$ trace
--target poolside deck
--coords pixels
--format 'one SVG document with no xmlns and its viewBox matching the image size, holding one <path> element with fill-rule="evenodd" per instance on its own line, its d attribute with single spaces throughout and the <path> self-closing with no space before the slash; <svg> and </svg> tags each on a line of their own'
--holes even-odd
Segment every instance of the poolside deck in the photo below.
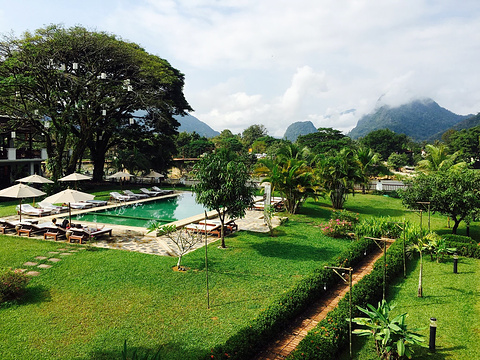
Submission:
<svg viewBox="0 0 480 360">
<path fill-rule="evenodd" d="M 88 222 L 82 220 L 81 223 L 90 227 L 100 224 L 112 229 L 112 237 L 108 238 L 101 238 L 90 243 L 91 246 L 132 251 L 165 256 L 177 256 L 176 251 L 177 247 L 171 240 L 166 237 L 157 237 L 155 233 L 147 233 L 146 228 L 130 226 Z M 263 211 L 247 210 L 245 218 L 236 220 L 239 230 L 244 230 L 262 232 L 267 232 L 268 228 L 263 219 Z M 88 209 L 73 209 L 71 212 L 72 216 L 88 213 L 92 211 L 105 210 L 115 208 L 121 206 L 178 196 L 182 192 L 178 192 L 166 195 L 133 201 L 118 203 L 111 203 L 105 206 L 96 207 Z M 171 224 L 181 228 L 188 224 L 199 222 L 205 218 L 204 213 L 173 222 Z M 26 217 L 22 216 L 22 219 L 34 219 L 43 222 L 51 221 L 52 218 L 68 218 L 68 213 L 60 213 L 62 214 L 51 215 L 39 218 Z M 207 212 L 207 218 L 211 219 L 217 217 L 217 212 L 214 210 Z M 211 243 L 217 241 L 218 237 L 209 236 L 206 242 Z M 205 245 L 202 241 L 192 251 Z M 275 219 L 274 226 L 278 226 L 279 220 Z M 18 216 L 12 216 L 12 218 L 17 220 Z"/>
</svg>

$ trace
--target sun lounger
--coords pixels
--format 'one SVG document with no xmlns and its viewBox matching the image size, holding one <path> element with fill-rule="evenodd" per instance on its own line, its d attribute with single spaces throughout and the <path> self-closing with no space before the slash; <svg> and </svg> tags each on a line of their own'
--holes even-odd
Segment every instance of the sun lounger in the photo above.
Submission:
<svg viewBox="0 0 480 360">
<path fill-rule="evenodd" d="M 4 234 L 8 231 L 16 231 L 16 226 L 20 224 L 20 221 L 17 220 L 13 221 L 2 219 L 0 219 L 0 231 L 3 235 Z"/>
<path fill-rule="evenodd" d="M 235 222 L 235 220 L 227 220 L 224 225 L 229 232 L 237 231 L 238 230 L 238 226 Z M 221 221 L 217 219 L 206 219 L 208 220 L 203 220 L 198 223 L 201 225 L 205 225 L 205 223 L 208 225 L 215 226 L 219 226 L 221 225 Z"/>
<path fill-rule="evenodd" d="M 107 234 L 112 237 L 112 229 L 110 228 L 106 228 L 95 230 L 90 232 L 83 228 L 72 228 L 69 230 L 73 233 L 69 236 L 68 242 L 69 240 L 70 243 L 76 240 L 81 244 L 85 241 L 87 241 L 94 237 L 98 237 L 102 235 Z"/>
<path fill-rule="evenodd" d="M 57 214 L 61 212 L 65 212 L 68 211 L 68 207 L 66 206 L 60 206 L 54 205 L 48 202 L 42 201 L 37 204 L 41 207 L 40 208 L 45 210 L 50 211 Z"/>
<path fill-rule="evenodd" d="M 151 191 L 145 188 L 140 188 L 140 191 L 145 194 L 149 196 L 157 196 L 161 195 L 161 192 L 155 191 Z"/>
<path fill-rule="evenodd" d="M 89 203 L 94 205 L 95 206 L 105 206 L 109 203 L 107 201 L 103 200 L 87 200 L 86 203 Z"/>
<path fill-rule="evenodd" d="M 125 195 L 121 195 L 120 193 L 116 192 L 111 192 L 110 195 L 114 200 L 120 202 L 131 201 L 136 200 L 136 197 L 129 196 Z"/>
<path fill-rule="evenodd" d="M 56 242 L 59 237 L 65 237 L 66 239 L 66 235 L 67 229 L 57 226 L 49 226 L 46 231 L 43 235 L 44 239 L 45 239 L 52 237 Z"/>
<path fill-rule="evenodd" d="M 171 190 L 165 190 L 161 189 L 156 186 L 154 186 L 153 185 L 152 190 L 160 193 L 160 195 L 164 195 L 171 194 L 175 191 Z"/>
<path fill-rule="evenodd" d="M 125 195 L 134 197 L 138 199 L 147 198 L 150 196 L 146 194 L 138 194 L 131 192 L 133 191 L 127 190 L 125 190 L 123 191 Z"/>
<path fill-rule="evenodd" d="M 202 224 L 204 225 L 198 224 L 189 224 L 184 227 L 184 229 L 197 233 L 207 234 L 208 235 L 216 235 L 221 238 L 221 226 L 219 225 L 208 225 Z"/>
<path fill-rule="evenodd" d="M 17 235 L 21 236 L 22 233 L 26 234 L 29 238 L 32 234 L 42 234 L 46 232 L 50 227 L 54 226 L 53 223 L 49 222 L 39 224 L 35 224 L 27 222 L 22 222 L 21 221 L 20 226 L 17 230 Z"/>
<path fill-rule="evenodd" d="M 50 210 L 40 209 L 34 207 L 29 204 L 24 204 L 20 205 L 15 206 L 18 214 L 21 210 L 22 215 L 39 216 L 39 217 L 49 215 L 52 213 Z"/>
<path fill-rule="evenodd" d="M 94 204 L 93 203 L 85 202 L 78 202 L 74 203 L 70 203 L 70 207 L 73 209 L 84 209 L 93 208 L 94 206 Z"/>
</svg>

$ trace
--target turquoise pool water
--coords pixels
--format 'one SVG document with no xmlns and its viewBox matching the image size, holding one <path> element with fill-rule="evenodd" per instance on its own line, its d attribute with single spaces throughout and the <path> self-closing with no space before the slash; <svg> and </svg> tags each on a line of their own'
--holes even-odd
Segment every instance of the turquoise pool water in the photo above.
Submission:
<svg viewBox="0 0 480 360">
<path fill-rule="evenodd" d="M 194 194 L 186 192 L 177 196 L 169 198 L 140 203 L 124 206 L 120 206 L 111 209 L 99 211 L 94 211 L 84 214 L 78 215 L 73 218 L 78 222 L 84 221 L 120 225 L 140 227 L 146 227 L 151 223 L 155 221 L 159 221 L 165 224 L 203 213 L 205 208 L 201 205 L 196 203 Z"/>
</svg>

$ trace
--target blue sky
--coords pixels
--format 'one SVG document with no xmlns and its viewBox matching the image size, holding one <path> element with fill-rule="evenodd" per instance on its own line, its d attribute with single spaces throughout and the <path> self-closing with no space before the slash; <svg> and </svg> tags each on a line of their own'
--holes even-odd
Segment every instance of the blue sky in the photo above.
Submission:
<svg viewBox="0 0 480 360">
<path fill-rule="evenodd" d="M 52 23 L 68 26 L 81 25 L 94 30 L 110 32 L 141 45 L 149 52 L 164 58 L 185 74 L 186 82 L 184 93 L 195 111 L 193 115 L 219 131 L 227 128 L 238 134 L 251 124 L 264 124 L 272 136 L 282 136 L 291 122 L 311 120 L 316 127 L 331 127 L 347 132 L 354 127 L 361 116 L 372 111 L 382 96 L 382 102 L 394 106 L 418 97 L 431 97 L 442 106 L 458 114 L 479 113 L 480 106 L 480 2 L 476 0 L 173 0 L 110 0 L 84 1 L 0 0 L 0 34 L 14 32 L 17 36 Z"/>
</svg>

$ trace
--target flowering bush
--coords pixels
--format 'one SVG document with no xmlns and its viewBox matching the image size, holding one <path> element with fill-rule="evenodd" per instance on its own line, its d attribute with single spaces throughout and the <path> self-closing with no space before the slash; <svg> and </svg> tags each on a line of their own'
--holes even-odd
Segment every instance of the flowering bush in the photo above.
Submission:
<svg viewBox="0 0 480 360">
<path fill-rule="evenodd" d="M 359 215 L 357 212 L 356 214 L 352 212 L 345 210 L 333 210 L 330 217 L 333 221 L 338 219 L 341 221 L 345 221 L 349 222 L 353 224 L 357 224 L 359 220 Z"/>
<path fill-rule="evenodd" d="M 6 301 L 18 298 L 22 295 L 27 284 L 29 280 L 27 276 L 19 272 L 12 271 L 11 269 L 0 270 L 0 303 Z"/>
<path fill-rule="evenodd" d="M 345 237 L 349 233 L 353 231 L 354 226 L 351 222 L 344 220 L 336 219 L 332 219 L 326 224 L 322 224 L 321 228 L 324 235 L 336 238 Z"/>
</svg>

